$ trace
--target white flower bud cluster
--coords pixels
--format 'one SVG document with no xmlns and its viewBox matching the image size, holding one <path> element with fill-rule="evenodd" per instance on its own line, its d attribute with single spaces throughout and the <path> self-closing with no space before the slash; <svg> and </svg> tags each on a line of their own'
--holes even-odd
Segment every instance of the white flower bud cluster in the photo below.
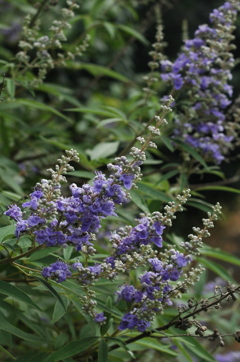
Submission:
<svg viewBox="0 0 240 362">
<path fill-rule="evenodd" d="M 49 35 L 40 36 L 40 25 L 41 23 L 39 19 L 31 18 L 31 15 L 26 16 L 23 28 L 23 36 L 19 43 L 21 50 L 16 56 L 19 63 L 19 69 L 24 68 L 27 66 L 29 70 L 37 70 L 37 74 L 30 82 L 31 87 L 38 87 L 44 80 L 48 71 L 58 66 L 65 66 L 67 60 L 73 60 L 77 56 L 81 56 L 86 50 L 89 44 L 89 35 L 85 36 L 82 42 L 79 46 L 75 46 L 73 52 L 64 49 L 63 43 L 67 41 L 65 31 L 71 28 L 70 20 L 75 16 L 74 11 L 80 7 L 75 1 L 67 1 L 67 7 L 61 9 L 61 13 L 62 19 L 58 20 L 54 19 L 51 26 L 49 28 Z M 61 49 L 61 51 L 53 51 L 51 50 Z M 57 54 L 54 56 L 51 54 Z"/>
<path fill-rule="evenodd" d="M 59 163 L 55 166 L 55 170 L 51 169 L 46 170 L 49 171 L 51 173 L 52 181 L 53 185 L 58 184 L 60 183 L 58 182 L 67 182 L 66 178 L 61 174 L 63 174 L 74 170 L 74 168 L 68 163 L 72 161 L 79 162 L 79 159 L 78 154 L 76 150 L 70 149 L 72 150 L 66 150 L 66 157 L 65 155 L 61 156 L 61 158 L 57 160 L 58 162 Z"/>
<path fill-rule="evenodd" d="M 183 191 L 182 195 L 177 195 L 176 200 L 177 198 L 178 203 L 174 202 L 175 201 L 170 202 L 164 207 L 165 213 L 163 214 L 159 212 L 153 212 L 152 214 L 152 218 L 154 221 L 158 221 L 168 226 L 172 226 L 172 220 L 176 218 L 175 213 L 180 211 L 184 211 L 183 210 L 182 204 L 183 206 L 191 196 L 190 191 L 190 189 L 188 189 Z"/>
<path fill-rule="evenodd" d="M 159 67 L 159 61 L 164 59 L 163 50 L 167 43 L 163 42 L 163 40 L 164 36 L 163 35 L 163 28 L 162 24 L 157 25 L 156 37 L 155 35 L 156 42 L 152 44 L 153 49 L 149 53 L 152 59 L 148 64 L 148 65 L 150 69 L 151 70 L 149 75 L 144 77 L 147 86 L 143 88 L 144 96 L 144 100 L 146 104 L 148 98 L 150 94 L 155 94 L 156 92 L 153 88 L 155 84 L 159 81 L 159 77 L 156 73 Z"/>
<path fill-rule="evenodd" d="M 152 135 L 159 136 L 160 136 L 160 130 L 153 126 L 149 126 L 148 129 Z"/>
<path fill-rule="evenodd" d="M 67 182 L 66 178 L 61 174 L 75 169 L 67 163 L 73 161 L 78 162 L 79 160 L 78 154 L 76 150 L 71 149 L 66 151 L 66 155 L 61 156 L 58 160 L 58 164 L 55 166 L 55 170 L 51 169 L 47 170 L 51 173 L 52 180 L 48 180 L 42 179 L 41 182 L 36 184 L 35 189 L 43 191 L 44 197 L 40 198 L 38 202 L 39 202 L 39 206 L 43 206 L 44 210 L 45 216 L 53 220 L 58 213 L 56 206 L 55 201 L 61 198 L 61 182 Z M 97 251 L 89 245 L 88 254 L 92 255 Z"/>
<path fill-rule="evenodd" d="M 82 309 L 93 318 L 95 317 L 95 308 L 97 304 L 96 300 L 96 296 L 95 292 L 91 290 L 88 286 L 83 286 L 82 289 L 84 290 L 85 294 L 84 296 L 79 296 L 79 299 L 81 303 L 83 303 Z"/>
<path fill-rule="evenodd" d="M 208 230 L 208 229 L 214 227 L 214 225 L 213 221 L 218 220 L 218 218 L 221 213 L 221 207 L 219 203 L 217 203 L 213 208 L 213 213 L 208 212 L 208 219 L 203 219 L 203 222 L 204 228 L 202 229 L 198 227 L 193 227 L 193 230 L 194 234 L 189 234 L 188 236 L 190 240 L 190 242 L 183 242 L 182 241 L 181 246 L 185 249 L 186 253 L 193 255 L 200 255 L 200 251 L 203 245 L 202 238 L 211 236 Z"/>
<path fill-rule="evenodd" d="M 184 276 L 184 284 L 187 285 L 193 285 L 200 280 L 200 276 L 205 270 L 206 269 L 201 266 L 202 265 L 198 265 L 198 267 L 192 268 L 188 272 L 184 273 L 183 278 Z"/>
</svg>

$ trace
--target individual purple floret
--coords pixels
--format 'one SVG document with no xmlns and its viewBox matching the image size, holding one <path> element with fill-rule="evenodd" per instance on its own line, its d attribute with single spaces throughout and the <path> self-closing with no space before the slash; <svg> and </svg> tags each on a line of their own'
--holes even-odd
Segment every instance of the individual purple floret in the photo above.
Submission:
<svg viewBox="0 0 240 362">
<path fill-rule="evenodd" d="M 233 48 L 230 43 L 232 39 L 233 25 L 236 19 L 236 14 L 240 7 L 237 3 L 224 2 L 224 5 L 214 10 L 210 15 L 211 26 L 205 25 L 201 25 L 195 33 L 193 39 L 186 40 L 181 52 L 177 58 L 173 63 L 168 60 L 161 60 L 162 80 L 171 84 L 176 91 L 180 92 L 179 102 L 181 109 L 177 110 L 178 117 L 175 121 L 175 129 L 174 133 L 177 140 L 182 140 L 198 150 L 206 158 L 218 164 L 222 162 L 231 145 L 233 138 L 232 134 L 226 134 L 225 121 L 225 110 L 231 103 L 231 99 L 233 91 L 229 81 L 232 79 L 231 70 L 234 65 L 234 59 L 232 53 L 228 50 Z M 181 100 L 187 104 L 187 106 L 181 106 Z M 187 96 L 187 100 L 183 98 Z"/>
<path fill-rule="evenodd" d="M 107 318 L 105 317 L 103 311 L 102 313 L 96 314 L 95 319 L 94 317 L 94 321 L 98 323 L 102 323 L 106 321 Z"/>
<path fill-rule="evenodd" d="M 18 239 L 21 235 L 21 233 L 26 232 L 29 228 L 28 221 L 26 220 L 21 220 L 16 223 L 16 229 L 15 234 Z"/>
<path fill-rule="evenodd" d="M 23 214 L 20 208 L 16 205 L 11 205 L 13 206 L 10 206 L 8 210 L 4 212 L 4 214 L 10 217 L 16 221 L 20 221 L 22 218 Z"/>
<path fill-rule="evenodd" d="M 72 264 L 71 267 L 71 268 L 75 270 L 79 270 L 83 267 L 82 263 L 78 262 L 76 262 Z"/>
<path fill-rule="evenodd" d="M 122 181 L 124 186 L 127 190 L 130 190 L 132 186 L 132 181 L 134 180 L 135 176 L 132 174 L 123 174 L 119 177 L 119 181 Z"/>
<path fill-rule="evenodd" d="M 63 262 L 59 261 L 54 263 L 49 266 L 44 268 L 42 272 L 42 276 L 46 278 L 50 278 L 56 280 L 58 284 L 64 281 L 69 277 L 71 276 L 71 273 L 67 266 L 68 265 Z"/>
<path fill-rule="evenodd" d="M 31 200 L 22 204 L 22 207 L 28 207 L 34 210 L 36 210 L 38 206 L 38 199 L 35 197 L 34 196 Z"/>
<path fill-rule="evenodd" d="M 180 268 L 187 266 L 192 260 L 192 257 L 189 255 L 185 256 L 184 254 L 177 251 L 173 249 L 171 249 L 171 254 L 172 252 L 171 258 L 176 264 L 177 267 Z"/>
</svg>

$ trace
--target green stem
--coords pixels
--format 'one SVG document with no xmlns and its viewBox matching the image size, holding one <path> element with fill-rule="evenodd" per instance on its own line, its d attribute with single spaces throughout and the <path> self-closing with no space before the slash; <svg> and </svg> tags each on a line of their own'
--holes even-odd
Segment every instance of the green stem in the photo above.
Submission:
<svg viewBox="0 0 240 362">
<path fill-rule="evenodd" d="M 137 341 L 146 337 L 151 337 L 155 332 L 159 332 L 165 330 L 166 330 L 175 325 L 176 321 L 180 319 L 179 318 L 181 314 L 180 314 L 176 316 L 170 321 L 170 322 L 165 325 L 158 328 L 153 331 L 147 331 L 142 333 L 137 336 L 131 338 L 124 342 L 125 344 L 129 344 Z M 233 292 L 237 292 L 240 291 L 240 286 L 237 286 L 234 291 L 227 292 L 218 299 L 213 301 L 213 302 L 208 305 L 208 309 L 212 307 L 216 304 L 222 301 L 227 298 L 227 297 L 232 295 Z M 191 317 L 200 313 L 201 312 L 206 310 L 206 307 L 201 307 L 197 309 L 183 317 L 182 320 L 187 319 Z M 119 344 L 115 344 L 109 348 L 109 352 L 119 348 Z M 191 309 L 197 306 L 195 305 L 182 313 L 182 314 L 187 312 Z"/>
<path fill-rule="evenodd" d="M 29 25 L 29 28 L 32 28 L 34 25 L 37 19 L 41 12 L 44 8 L 45 6 L 48 2 L 48 0 L 44 0 L 39 7 L 36 13 L 33 17 Z"/>
<path fill-rule="evenodd" d="M 9 264 L 10 264 L 17 260 L 30 255 L 34 252 L 41 249 L 42 247 L 42 245 L 40 245 L 34 249 L 31 249 L 26 252 L 16 256 L 12 258 L 6 258 L 0 261 L 0 265 Z"/>
</svg>

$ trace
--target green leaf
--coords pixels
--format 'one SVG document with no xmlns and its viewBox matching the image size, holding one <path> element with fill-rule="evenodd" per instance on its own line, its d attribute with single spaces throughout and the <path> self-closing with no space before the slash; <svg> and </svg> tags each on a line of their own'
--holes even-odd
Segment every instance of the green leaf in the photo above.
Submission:
<svg viewBox="0 0 240 362">
<path fill-rule="evenodd" d="M 146 347 L 148 349 L 153 349 L 161 352 L 170 356 L 172 356 L 174 357 L 178 355 L 178 353 L 170 349 L 169 347 L 162 344 L 157 340 L 153 340 L 150 338 L 145 338 L 133 343 L 137 343 L 135 344 Z"/>
<path fill-rule="evenodd" d="M 225 268 L 220 265 L 216 263 L 211 260 L 211 261 L 204 258 L 198 258 L 198 259 L 204 266 L 212 271 L 218 275 L 223 279 L 231 282 L 236 283 L 236 282 L 232 276 L 226 271 L 226 268 Z"/>
<path fill-rule="evenodd" d="M 14 239 L 14 240 L 15 245 L 17 241 L 17 245 L 22 248 L 22 249 L 31 247 L 32 245 L 32 239 L 31 241 L 30 236 L 22 235 L 24 236 L 19 237 L 21 238 L 17 240 L 17 238 Z"/>
<path fill-rule="evenodd" d="M 45 248 L 45 249 L 38 250 L 34 252 L 31 255 L 28 259 L 28 261 L 32 262 L 35 261 L 42 259 L 49 255 L 49 248 Z M 51 247 L 51 253 L 53 253 L 59 249 L 59 247 Z"/>
<path fill-rule="evenodd" d="M 57 362 L 69 357 L 73 356 L 82 352 L 86 350 L 94 344 L 99 338 L 100 337 L 93 336 L 92 337 L 88 337 L 80 338 L 80 339 L 69 343 L 51 354 L 44 362 Z"/>
<path fill-rule="evenodd" d="M 116 79 L 123 82 L 128 83 L 130 82 L 130 80 L 121 74 L 106 67 L 94 64 L 86 63 L 75 62 L 68 61 L 67 63 L 67 67 L 69 67 L 71 69 L 82 69 L 87 71 L 94 76 L 107 76 L 111 78 Z"/>
<path fill-rule="evenodd" d="M 77 112 L 82 113 L 86 113 L 95 114 L 101 116 L 108 117 L 112 117 L 114 113 L 106 111 L 101 109 L 87 108 L 81 107 L 83 108 L 76 108 L 66 109 L 66 111 Z"/>
<path fill-rule="evenodd" d="M 13 4 L 13 5 L 24 13 L 29 14 L 27 13 L 34 15 L 36 13 L 36 9 L 32 6 L 28 5 L 26 1 L 22 0 L 18 0 L 17 2 L 13 0 L 9 0 L 7 1 Z"/>
<path fill-rule="evenodd" d="M 93 330 L 97 329 L 96 328 L 96 323 L 94 322 L 92 317 L 82 309 L 83 305 L 74 297 L 70 295 L 68 297 L 72 302 L 78 311 L 85 319 L 89 325 L 92 329 Z"/>
<path fill-rule="evenodd" d="M 179 173 L 179 171 L 177 170 L 173 170 L 171 171 L 170 171 L 160 177 L 160 178 L 156 183 L 155 185 L 157 185 L 162 182 L 162 181 L 167 180 Z"/>
<path fill-rule="evenodd" d="M 98 362 L 107 362 L 108 360 L 108 346 L 105 340 L 106 339 L 101 339 L 99 344 L 98 355 Z"/>
<path fill-rule="evenodd" d="M 21 198 L 21 196 L 15 193 L 8 191 L 4 190 L 2 191 L 1 191 L 3 195 L 7 197 L 11 200 L 15 202 L 18 202 Z"/>
<path fill-rule="evenodd" d="M 130 193 L 130 195 L 132 200 L 143 212 L 148 213 L 149 213 L 149 210 L 147 205 L 145 201 L 145 199 L 140 193 L 135 190 L 131 190 Z"/>
<path fill-rule="evenodd" d="M 13 79 L 9 78 L 7 79 L 6 80 L 6 88 L 10 97 L 13 98 L 14 98 L 15 94 L 15 83 Z"/>
<path fill-rule="evenodd" d="M 109 106 L 104 107 L 108 110 L 114 115 L 118 116 L 123 119 L 126 119 L 126 114 L 125 114 L 120 110 L 117 108 Z"/>
<path fill-rule="evenodd" d="M 130 354 L 131 358 L 135 359 L 133 352 L 129 349 L 128 345 L 123 342 L 123 341 L 118 338 L 112 337 L 107 337 L 107 339 L 114 342 L 119 345 L 123 348 L 125 349 L 129 356 Z M 117 351 L 113 351 L 110 353 L 114 353 Z"/>
<path fill-rule="evenodd" d="M 7 346 L 12 347 L 13 343 L 12 338 L 13 337 L 11 333 L 5 331 L 1 331 L 0 329 L 0 340 L 3 345 Z M 1 309 L 7 311 L 8 309 L 8 308 L 11 309 L 12 306 L 10 305 L 6 302 L 1 302 L 0 305 Z M 12 311 L 12 310 L 10 310 L 10 312 L 11 315 Z M 6 306 L 7 304 L 7 307 Z"/>
<path fill-rule="evenodd" d="M 191 206 L 198 209 L 203 211 L 206 212 L 212 212 L 212 205 L 202 200 L 196 199 L 198 198 L 192 198 L 188 201 L 187 202 L 187 206 Z"/>
<path fill-rule="evenodd" d="M 13 178 L 13 176 L 11 176 L 2 170 L 0 168 L 0 177 L 4 183 L 8 186 L 18 194 L 23 195 L 23 191 L 19 185 Z"/>
<path fill-rule="evenodd" d="M 147 159 L 144 161 L 144 165 L 157 165 L 162 164 L 163 161 L 159 160 Z"/>
<path fill-rule="evenodd" d="M 89 154 L 91 158 L 91 160 L 97 160 L 101 158 L 106 158 L 111 155 L 116 153 L 117 150 L 119 146 L 119 142 L 103 142 L 105 143 L 100 143 L 96 145 L 93 149 L 88 151 Z"/>
<path fill-rule="evenodd" d="M 200 174 L 204 174 L 204 173 L 208 174 L 212 174 L 217 176 L 223 179 L 225 179 L 225 177 L 224 173 L 218 170 L 213 169 L 213 167 L 209 167 L 208 169 L 198 170 L 199 175 Z"/>
<path fill-rule="evenodd" d="M 16 226 L 14 225 L 7 225 L 9 226 L 5 226 L 1 228 L 0 229 L 0 243 L 5 240 L 6 240 L 7 237 L 10 237 L 14 235 L 15 234 Z"/>
<path fill-rule="evenodd" d="M 126 33 L 137 39 L 141 42 L 146 45 L 149 45 L 149 43 L 147 39 L 140 33 L 131 27 L 130 27 L 126 25 L 121 24 L 117 24 L 117 27 Z"/>
<path fill-rule="evenodd" d="M 187 351 L 185 347 L 185 343 L 183 343 L 183 344 L 179 342 L 178 338 L 173 338 L 172 339 L 170 335 L 169 339 L 170 337 L 176 347 L 182 352 L 182 353 L 186 359 L 186 361 L 192 362 L 193 361 L 192 358 Z"/>
<path fill-rule="evenodd" d="M 4 117 L 1 117 L 0 122 L 0 134 L 2 153 L 3 154 L 7 156 L 10 154 L 10 134 L 9 130 L 7 126 L 8 119 L 4 119 Z"/>
<path fill-rule="evenodd" d="M 225 186 L 219 186 L 215 185 L 217 186 L 208 186 L 200 187 L 194 190 L 197 191 L 220 191 L 231 192 L 235 193 L 240 194 L 240 190 L 238 189 L 233 188 Z"/>
<path fill-rule="evenodd" d="M 47 139 L 47 138 L 40 135 L 39 134 L 39 138 L 45 142 L 53 145 L 58 147 L 63 150 L 70 150 L 72 147 L 71 146 L 58 141 L 53 139 Z"/>
<path fill-rule="evenodd" d="M 38 277 L 36 277 L 50 292 L 61 304 L 64 310 L 66 311 L 66 308 L 64 303 L 61 297 L 53 287 L 46 281 Z"/>
<path fill-rule="evenodd" d="M 116 32 L 116 27 L 111 23 L 107 22 L 103 22 L 103 25 L 107 31 L 111 38 L 112 40 L 115 36 Z"/>
<path fill-rule="evenodd" d="M 68 247 L 63 249 L 63 254 L 64 260 L 65 262 L 69 262 L 70 259 L 73 251 L 73 247 L 72 246 L 68 246 Z"/>
<path fill-rule="evenodd" d="M 57 301 L 54 307 L 53 315 L 52 317 L 51 324 L 53 325 L 55 323 L 66 314 L 66 310 L 63 308 L 62 304 L 59 303 L 59 301 Z"/>
<path fill-rule="evenodd" d="M 181 141 L 174 139 L 175 144 L 176 143 L 184 150 L 188 153 L 206 168 L 208 168 L 207 164 L 206 163 L 202 157 L 200 155 L 194 148 L 187 144 Z"/>
<path fill-rule="evenodd" d="M 9 283 L 8 283 L 4 281 L 0 281 L 0 293 L 1 293 L 8 296 L 18 300 L 27 304 L 38 310 L 41 310 L 38 305 L 35 304 L 28 295 L 18 288 Z"/>
<path fill-rule="evenodd" d="M 91 179 L 95 176 L 93 173 L 86 171 L 70 171 L 72 172 L 68 172 L 67 175 L 71 175 L 72 176 L 84 178 Z"/>
<path fill-rule="evenodd" d="M 46 83 L 44 81 L 44 83 L 38 86 L 38 90 L 45 92 L 49 94 L 53 94 L 55 96 L 61 101 L 65 100 L 69 103 L 77 107 L 81 106 L 81 103 L 74 97 L 72 95 L 74 92 L 74 90 L 70 89 L 69 88 L 57 85 L 58 84 Z"/>
<path fill-rule="evenodd" d="M 18 98 L 15 102 L 18 104 L 41 110 L 45 111 L 50 112 L 64 119 L 70 123 L 72 123 L 72 120 L 54 108 L 50 106 L 44 104 L 44 103 L 33 100 L 24 99 Z"/>
<path fill-rule="evenodd" d="M 3 347 L 0 345 L 0 351 L 1 351 L 7 355 L 11 358 L 15 360 L 16 358 L 11 354 Z"/>
<path fill-rule="evenodd" d="M 163 136 L 161 136 L 161 139 L 162 141 L 168 149 L 172 152 L 174 152 L 174 146 L 173 148 L 172 140 L 170 138 Z"/>
<path fill-rule="evenodd" d="M 43 343 L 50 342 L 43 339 L 33 335 L 34 334 L 27 333 L 14 326 L 7 321 L 3 316 L 4 315 L 0 314 L 0 329 L 8 332 L 19 337 L 20 338 L 28 341 L 34 343 L 45 342 Z"/>
<path fill-rule="evenodd" d="M 181 193 L 184 189 L 188 188 L 188 176 L 185 174 L 187 173 L 181 172 L 179 176 L 179 181 L 180 185 L 179 185 Z"/>
<path fill-rule="evenodd" d="M 51 340 L 51 337 L 50 330 L 45 328 L 47 327 L 43 325 L 40 324 L 42 323 L 35 323 L 30 316 L 30 319 L 29 317 L 30 313 L 19 313 L 18 316 L 19 320 L 18 324 L 21 321 L 26 326 L 33 331 L 33 333 L 38 335 L 44 339 L 46 339 Z M 21 324 L 21 329 L 24 329 L 24 326 L 23 328 Z"/>
<path fill-rule="evenodd" d="M 205 362 L 216 362 L 215 358 L 202 346 L 202 344 L 192 337 L 188 337 L 188 341 L 191 342 L 192 345 L 186 345 L 186 348 L 190 350 L 194 355 L 199 357 Z"/>
<path fill-rule="evenodd" d="M 150 199 L 155 200 L 159 200 L 163 202 L 169 202 L 174 200 L 169 196 L 165 194 L 167 193 L 162 192 L 155 188 L 147 184 L 142 182 L 137 182 L 138 190 L 149 197 Z"/>
<path fill-rule="evenodd" d="M 104 120 L 103 120 L 98 123 L 97 128 L 99 128 L 105 126 L 109 124 L 120 122 L 122 122 L 126 124 L 127 124 L 127 120 L 120 118 L 109 118 Z"/>
<path fill-rule="evenodd" d="M 16 362 L 41 362 L 45 361 L 45 357 L 46 359 L 48 355 L 48 353 L 33 351 L 35 352 L 25 353 L 24 354 L 24 355 L 18 358 L 17 358 Z"/>
<path fill-rule="evenodd" d="M 218 259 L 223 261 L 228 262 L 235 265 L 240 266 L 240 258 L 236 257 L 235 256 L 224 251 L 219 249 L 213 248 L 206 246 L 205 245 L 201 251 L 201 254 Z"/>
</svg>

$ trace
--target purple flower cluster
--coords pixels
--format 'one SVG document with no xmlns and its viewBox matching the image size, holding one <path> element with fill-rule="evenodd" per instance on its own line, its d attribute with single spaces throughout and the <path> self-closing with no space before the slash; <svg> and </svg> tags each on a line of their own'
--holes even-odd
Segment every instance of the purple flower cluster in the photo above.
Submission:
<svg viewBox="0 0 240 362">
<path fill-rule="evenodd" d="M 130 311 L 124 315 L 120 324 L 119 329 L 136 329 L 141 332 L 148 328 L 155 314 L 162 309 L 162 305 L 173 305 L 170 299 L 174 290 L 172 283 L 177 281 L 180 277 L 182 273 L 182 269 L 188 265 L 192 261 L 192 257 L 179 252 L 173 249 L 170 249 L 162 262 L 158 257 L 143 259 L 143 265 L 147 265 L 149 269 L 139 277 L 140 286 L 137 290 L 133 285 L 123 285 L 117 292 L 118 300 L 123 299 L 130 305 Z M 145 216 L 138 220 L 138 224 L 133 228 L 127 228 L 124 235 L 123 228 L 119 234 L 116 233 L 112 235 L 112 239 L 114 251 L 112 255 L 106 258 L 103 263 L 85 267 L 79 262 L 69 265 L 62 262 L 55 263 L 43 269 L 42 275 L 47 278 L 54 278 L 58 283 L 65 280 L 72 275 L 69 269 L 77 271 L 76 278 L 84 287 L 94 283 L 102 277 L 106 277 L 111 280 L 121 271 L 125 273 L 127 264 L 131 263 L 129 257 L 133 256 L 143 247 L 150 245 L 160 248 L 162 245 L 162 234 L 165 227 L 160 222 L 149 216 Z M 99 323 L 104 322 L 103 315 L 97 315 L 95 319 Z M 74 194 L 78 190 L 74 187 Z"/>
<path fill-rule="evenodd" d="M 172 305 L 170 298 L 172 289 L 171 282 L 177 281 L 180 277 L 182 273 L 182 268 L 188 265 L 192 260 L 191 256 L 187 256 L 172 249 L 170 251 L 170 256 L 168 261 L 163 262 L 157 258 L 150 258 L 148 262 L 150 266 L 150 270 L 145 273 L 139 278 L 141 285 L 140 290 L 135 289 L 132 285 L 124 285 L 117 291 L 118 299 L 122 299 L 131 304 L 131 312 L 126 313 L 123 317 L 119 329 L 122 330 L 127 328 L 130 329 L 136 328 L 141 332 L 145 331 L 150 326 L 150 322 L 155 313 L 161 309 L 164 304 Z"/>
<path fill-rule="evenodd" d="M 67 265 L 63 262 L 59 261 L 55 263 L 54 263 L 49 266 L 44 268 L 42 272 L 42 275 L 46 278 L 51 278 L 55 280 L 59 283 L 64 281 L 69 277 L 71 276 L 71 273 Z"/>
<path fill-rule="evenodd" d="M 127 254 L 136 250 L 139 250 L 139 247 L 142 245 L 154 244 L 159 247 L 162 247 L 162 234 L 165 227 L 164 225 L 157 221 L 153 221 L 150 217 L 144 217 L 138 220 L 138 225 L 131 229 L 128 235 L 124 237 L 116 233 L 112 234 L 111 240 L 115 249 L 115 253 L 116 257 L 120 255 Z M 106 260 L 112 263 L 113 259 Z"/>
<path fill-rule="evenodd" d="M 72 273 L 69 269 L 72 269 L 79 272 L 78 280 L 83 284 L 88 284 L 94 281 L 99 277 L 102 270 L 100 265 L 96 264 L 96 265 L 85 268 L 83 266 L 80 262 L 76 262 L 72 264 L 68 265 L 67 263 L 60 261 L 58 261 L 45 268 L 44 267 L 42 273 L 43 277 L 53 279 L 57 281 L 57 283 L 60 283 L 64 281 L 68 278 L 71 277 Z"/>
<path fill-rule="evenodd" d="M 95 240 L 96 234 L 101 226 L 101 221 L 108 216 L 116 216 L 115 206 L 128 200 L 128 190 L 134 185 L 140 174 L 139 165 L 143 162 L 137 158 L 143 155 L 137 149 L 133 152 L 134 160 L 129 163 L 125 157 L 118 158 L 115 165 L 111 164 L 107 165 L 111 173 L 108 178 L 98 171 L 91 184 L 83 184 L 81 188 L 74 184 L 70 185 L 71 196 L 62 196 L 60 182 L 66 180 L 62 174 L 68 170 L 66 163 L 73 159 L 75 152 L 71 150 L 68 158 L 63 156 L 55 170 L 50 170 L 52 174 L 52 180 L 44 180 L 36 184 L 34 191 L 30 195 L 30 199 L 22 204 L 23 211 L 18 205 L 13 205 L 4 213 L 16 221 L 16 237 L 20 238 L 24 234 L 28 234 L 33 240 L 33 251 L 36 243 L 40 246 L 44 247 L 62 246 L 60 247 L 74 246 L 77 251 L 83 254 L 84 265 L 79 261 L 68 264 L 60 260 L 42 269 L 42 277 L 53 279 L 58 283 L 64 282 L 68 278 L 74 278 L 82 287 L 87 297 L 82 297 L 83 308 L 98 324 L 104 324 L 106 318 L 103 313 L 96 313 L 96 306 L 95 293 L 91 288 L 101 277 L 112 281 L 120 273 L 126 274 L 140 266 L 149 268 L 139 279 L 140 288 L 136 289 L 133 285 L 126 285 L 120 288 L 117 294 L 119 299 L 125 300 L 129 306 L 128 312 L 123 316 L 119 329 L 136 329 L 141 332 L 148 328 L 157 311 L 161 311 L 164 304 L 171 305 L 171 299 L 173 288 L 172 283 L 178 280 L 182 273 L 182 269 L 192 261 L 191 257 L 172 249 L 160 254 L 159 250 L 163 242 L 162 235 L 165 228 L 164 223 L 169 226 L 169 220 L 173 218 L 178 206 L 173 202 L 164 208 L 170 216 L 165 216 L 158 212 L 142 215 L 136 222 L 136 226 L 132 227 L 128 225 L 119 229 L 110 236 L 113 252 L 100 263 L 93 264 L 89 256 L 96 252 L 91 241 Z M 179 198 L 179 205 L 185 203 L 187 199 L 186 195 Z"/>
<path fill-rule="evenodd" d="M 75 246 L 76 250 L 80 251 L 84 245 L 90 245 L 91 234 L 97 233 L 101 225 L 101 219 L 111 216 L 116 216 L 115 209 L 115 204 L 120 204 L 127 201 L 127 195 L 121 184 L 125 185 L 128 190 L 135 175 L 127 175 L 123 173 L 118 177 L 111 176 L 107 178 L 99 171 L 93 181 L 93 185 L 85 184 L 80 188 L 75 184 L 70 185 L 71 197 L 64 197 L 60 195 L 54 200 L 49 200 L 49 192 L 44 192 L 45 187 L 50 185 L 47 180 L 42 180 L 42 184 L 37 186 L 34 192 L 30 194 L 30 200 L 22 204 L 22 208 L 28 208 L 30 212 L 28 218 L 24 218 L 24 214 L 19 206 L 13 205 L 4 213 L 16 221 L 16 236 L 19 237 L 24 233 L 28 232 L 35 235 L 35 240 L 39 245 L 54 246 L 64 246 L 71 245 Z M 57 189 L 61 186 L 53 186 Z M 117 183 L 118 179 L 120 184 Z"/>
<path fill-rule="evenodd" d="M 224 161 L 224 155 L 228 150 L 233 137 L 226 134 L 224 125 L 225 117 L 224 111 L 230 104 L 233 91 L 232 86 L 227 83 L 232 79 L 231 70 L 234 64 L 234 59 L 232 53 L 228 51 L 233 47 L 230 43 L 233 37 L 231 33 L 235 30 L 233 25 L 236 19 L 236 15 L 239 5 L 227 1 L 219 9 L 215 9 L 210 15 L 211 26 L 205 25 L 201 25 L 195 33 L 195 37 L 190 40 L 186 40 L 181 53 L 173 63 L 168 60 L 161 60 L 162 80 L 171 83 L 176 91 L 186 90 L 188 98 L 187 102 L 187 106 L 181 106 L 181 101 L 178 103 L 181 107 L 178 112 L 179 116 L 176 120 L 177 129 L 175 135 L 199 151 L 208 159 L 217 163 Z"/>
<path fill-rule="evenodd" d="M 148 328 L 150 327 L 150 322 L 147 322 L 146 320 L 138 318 L 136 315 L 130 313 L 126 313 L 123 317 L 121 322 L 119 326 L 119 329 L 122 330 L 128 329 L 132 329 L 136 328 L 139 332 L 143 332 Z"/>
</svg>

